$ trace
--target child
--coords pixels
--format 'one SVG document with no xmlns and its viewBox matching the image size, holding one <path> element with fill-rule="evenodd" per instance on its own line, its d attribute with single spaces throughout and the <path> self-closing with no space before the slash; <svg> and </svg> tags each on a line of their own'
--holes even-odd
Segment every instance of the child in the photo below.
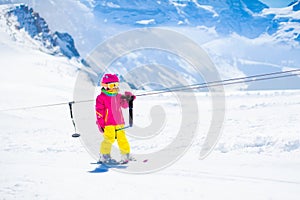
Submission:
<svg viewBox="0 0 300 200">
<path fill-rule="evenodd" d="M 123 117 L 121 108 L 128 108 L 128 103 L 126 99 L 132 95 L 135 100 L 135 96 L 130 92 L 125 92 L 125 95 L 118 94 L 119 88 L 119 79 L 117 75 L 113 74 L 105 74 L 102 78 L 101 84 L 102 88 L 101 90 L 101 94 L 97 96 L 96 103 L 96 110 L 97 124 L 100 132 L 103 133 L 104 138 L 101 144 L 100 149 L 100 156 L 99 163 L 116 163 L 116 161 L 110 157 L 112 144 L 114 143 L 115 139 L 117 139 L 118 144 L 121 154 L 121 163 L 126 163 L 131 160 L 134 160 L 130 153 L 130 147 L 123 128 L 125 123 Z"/>
</svg>

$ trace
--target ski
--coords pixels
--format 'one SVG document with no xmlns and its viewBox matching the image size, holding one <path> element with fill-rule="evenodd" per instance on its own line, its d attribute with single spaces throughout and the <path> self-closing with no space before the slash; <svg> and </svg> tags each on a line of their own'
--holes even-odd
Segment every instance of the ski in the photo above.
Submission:
<svg viewBox="0 0 300 200">
<path fill-rule="evenodd" d="M 99 164 L 110 166 L 124 165 L 129 163 L 127 162 L 125 163 L 116 161 L 116 162 L 109 163 L 101 162 L 93 162 L 90 164 L 96 164 L 101 165 Z"/>
<path fill-rule="evenodd" d="M 111 169 L 123 169 L 127 168 L 127 165 L 125 164 L 123 164 L 119 162 L 108 163 L 100 162 L 94 162 L 90 163 L 93 165 L 97 165 L 97 167 L 93 170 L 88 172 L 91 173 L 99 173 L 108 172 L 110 168 Z"/>
<path fill-rule="evenodd" d="M 88 172 L 91 173 L 99 173 L 108 172 L 110 168 L 111 169 L 126 169 L 129 165 L 130 167 L 130 163 L 134 163 L 139 164 L 137 163 L 142 163 L 146 164 L 148 161 L 148 159 L 145 159 L 141 160 L 137 160 L 124 162 L 116 161 L 110 163 L 98 162 L 93 162 L 89 164 L 96 165 L 98 166 L 93 170 Z"/>
</svg>

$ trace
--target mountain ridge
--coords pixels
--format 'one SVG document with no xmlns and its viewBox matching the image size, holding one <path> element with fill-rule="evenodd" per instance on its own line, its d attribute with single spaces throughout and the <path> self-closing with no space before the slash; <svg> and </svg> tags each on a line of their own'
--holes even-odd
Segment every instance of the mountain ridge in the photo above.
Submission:
<svg viewBox="0 0 300 200">
<path fill-rule="evenodd" d="M 40 48 L 46 52 L 55 55 L 61 55 L 65 56 L 69 58 L 79 58 L 80 55 L 75 46 L 75 43 L 71 35 L 67 33 L 61 33 L 57 31 L 53 32 L 49 29 L 47 22 L 36 12 L 31 8 L 24 4 L 14 4 L 9 6 L 5 12 L 5 16 L 11 28 L 18 31 L 24 30 L 32 39 L 40 43 Z"/>
<path fill-rule="evenodd" d="M 140 0 L 129 3 L 118 0 L 94 0 L 93 3 L 86 5 L 90 7 L 95 15 L 106 23 L 113 23 L 123 25 L 130 25 L 136 27 L 169 26 L 190 26 L 194 27 L 201 26 L 206 26 L 210 28 L 214 27 L 218 34 L 225 36 L 235 33 L 252 39 L 256 38 L 265 33 L 272 35 L 279 31 L 286 17 L 278 18 L 275 13 L 263 12 L 265 10 L 270 9 L 267 5 L 257 0 L 250 1 L 240 0 L 233 0 L 227 1 L 217 0 L 213 1 L 209 0 L 170 0 L 154 1 L 150 0 L 142 1 Z M 290 4 L 291 9 L 295 12 L 299 11 L 299 2 L 296 1 Z M 289 18 L 289 20 L 293 20 L 293 18 Z"/>
</svg>

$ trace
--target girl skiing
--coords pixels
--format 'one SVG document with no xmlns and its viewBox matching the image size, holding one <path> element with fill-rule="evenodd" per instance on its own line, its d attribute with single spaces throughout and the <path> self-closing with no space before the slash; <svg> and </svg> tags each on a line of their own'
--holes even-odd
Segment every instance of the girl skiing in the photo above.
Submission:
<svg viewBox="0 0 300 200">
<path fill-rule="evenodd" d="M 128 102 L 126 99 L 133 97 L 135 100 L 135 96 L 130 92 L 127 92 L 123 95 L 119 94 L 119 79 L 117 75 L 113 74 L 105 74 L 102 78 L 101 84 L 102 88 L 101 90 L 101 94 L 97 96 L 96 103 L 96 111 L 97 123 L 99 130 L 103 135 L 104 137 L 100 147 L 100 156 L 99 163 L 118 163 L 110 156 L 112 145 L 117 138 L 117 140 L 121 155 L 121 163 L 126 163 L 131 160 L 134 160 L 130 154 L 130 146 L 126 137 L 124 129 L 124 124 L 125 124 L 121 108 L 128 108 Z"/>
</svg>

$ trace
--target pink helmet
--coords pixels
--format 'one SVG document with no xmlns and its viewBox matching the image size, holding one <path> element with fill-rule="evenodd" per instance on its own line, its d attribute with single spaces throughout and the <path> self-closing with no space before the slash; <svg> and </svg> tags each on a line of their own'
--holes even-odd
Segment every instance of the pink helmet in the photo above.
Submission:
<svg viewBox="0 0 300 200">
<path fill-rule="evenodd" d="M 106 84 L 115 82 L 119 82 L 119 79 L 117 75 L 115 74 L 104 74 L 102 78 L 101 84 Z"/>
</svg>

